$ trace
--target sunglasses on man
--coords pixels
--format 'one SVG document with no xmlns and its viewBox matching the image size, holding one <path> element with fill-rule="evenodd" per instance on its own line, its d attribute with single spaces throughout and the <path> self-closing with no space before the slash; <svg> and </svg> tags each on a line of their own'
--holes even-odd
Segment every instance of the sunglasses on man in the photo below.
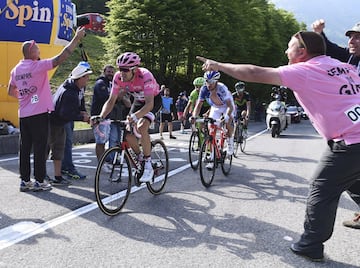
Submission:
<svg viewBox="0 0 360 268">
<path fill-rule="evenodd" d="M 122 72 L 126 73 L 136 68 L 134 67 L 130 67 L 132 68 L 119 68 L 119 71 Z"/>
</svg>

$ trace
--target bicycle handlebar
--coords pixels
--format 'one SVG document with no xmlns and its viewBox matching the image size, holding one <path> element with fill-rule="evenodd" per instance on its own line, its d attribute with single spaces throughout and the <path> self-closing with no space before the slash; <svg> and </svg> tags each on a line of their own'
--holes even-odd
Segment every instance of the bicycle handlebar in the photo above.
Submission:
<svg viewBox="0 0 360 268">
<path fill-rule="evenodd" d="M 141 138 L 141 135 L 137 129 L 136 124 L 132 124 L 127 120 L 110 119 L 106 119 L 102 118 L 99 116 L 93 116 L 89 119 L 91 120 L 91 125 L 93 126 L 99 124 L 104 121 L 107 121 L 111 123 L 114 123 L 120 126 L 126 128 L 124 127 L 130 126 L 127 129 L 130 133 L 135 135 L 137 138 Z"/>
</svg>

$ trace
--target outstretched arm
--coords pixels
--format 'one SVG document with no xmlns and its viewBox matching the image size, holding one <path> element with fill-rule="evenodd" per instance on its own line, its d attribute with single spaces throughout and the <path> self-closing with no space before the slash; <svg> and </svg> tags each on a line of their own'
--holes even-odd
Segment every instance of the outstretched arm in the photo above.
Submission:
<svg viewBox="0 0 360 268">
<path fill-rule="evenodd" d="M 196 56 L 197 59 L 203 62 L 203 70 L 206 71 L 214 70 L 215 71 L 220 71 L 225 73 L 239 80 L 250 82 L 269 84 L 276 85 L 281 85 L 281 80 L 277 69 L 269 67 L 262 67 L 254 65 L 246 64 L 241 64 L 223 63 L 212 60 L 200 56 Z"/>
</svg>

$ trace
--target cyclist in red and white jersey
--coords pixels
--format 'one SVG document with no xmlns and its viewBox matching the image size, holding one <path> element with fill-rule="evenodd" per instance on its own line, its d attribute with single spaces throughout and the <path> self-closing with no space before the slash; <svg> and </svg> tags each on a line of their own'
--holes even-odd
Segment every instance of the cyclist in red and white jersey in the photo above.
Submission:
<svg viewBox="0 0 360 268">
<path fill-rule="evenodd" d="M 162 101 L 161 100 L 159 85 L 151 72 L 145 68 L 139 67 L 141 60 L 139 56 L 133 52 L 126 52 L 117 57 L 117 64 L 120 70 L 115 73 L 113 80 L 111 92 L 109 99 L 105 102 L 100 115 L 101 118 L 105 118 L 111 111 L 115 104 L 118 97 L 121 98 L 127 93 L 131 94 L 134 98 L 129 114 L 127 118 L 130 123 L 135 124 L 135 128 L 139 135 L 138 136 L 142 145 L 145 160 L 144 173 L 140 180 L 142 182 L 147 182 L 151 180 L 154 174 L 154 173 L 151 163 L 151 158 L 150 154 L 151 150 L 151 145 L 150 136 L 148 131 L 150 124 L 154 121 L 156 113 L 160 110 Z M 131 147 L 139 156 L 140 150 L 137 138 L 132 134 L 128 133 L 126 139 Z"/>
</svg>

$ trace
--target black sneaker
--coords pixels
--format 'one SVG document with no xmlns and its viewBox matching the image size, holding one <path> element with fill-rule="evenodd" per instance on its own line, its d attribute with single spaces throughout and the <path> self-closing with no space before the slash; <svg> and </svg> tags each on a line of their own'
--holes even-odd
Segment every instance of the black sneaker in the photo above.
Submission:
<svg viewBox="0 0 360 268">
<path fill-rule="evenodd" d="M 322 251 L 306 250 L 300 248 L 297 243 L 293 243 L 290 247 L 290 250 L 297 255 L 304 257 L 312 261 L 317 262 L 323 262 L 324 260 L 324 256 Z"/>
<path fill-rule="evenodd" d="M 76 170 L 61 170 L 61 173 L 66 176 L 67 176 L 68 180 L 69 179 L 79 180 L 78 179 L 82 180 L 86 179 L 86 175 L 84 175 L 80 173 L 75 169 Z"/>
<path fill-rule="evenodd" d="M 170 139 L 177 139 L 175 136 L 171 135 L 170 134 Z"/>
<path fill-rule="evenodd" d="M 71 184 L 71 182 L 62 177 L 60 178 L 52 178 L 48 181 L 50 181 L 52 185 L 57 186 L 67 186 Z"/>
</svg>

